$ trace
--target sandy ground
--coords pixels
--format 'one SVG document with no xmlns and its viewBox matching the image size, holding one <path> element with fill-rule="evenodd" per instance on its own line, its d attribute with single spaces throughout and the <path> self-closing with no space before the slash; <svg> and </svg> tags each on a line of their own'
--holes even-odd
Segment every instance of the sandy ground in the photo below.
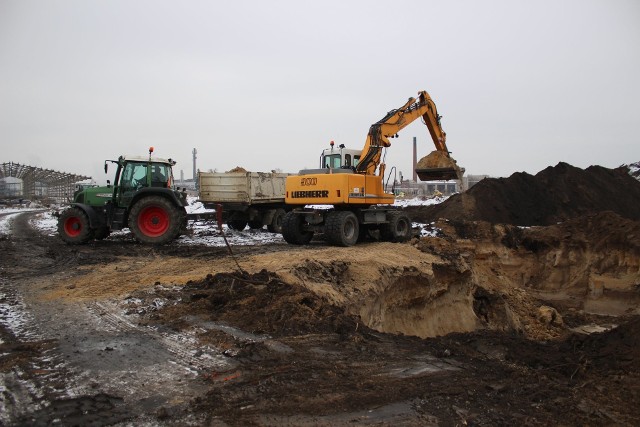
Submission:
<svg viewBox="0 0 640 427">
<path fill-rule="evenodd" d="M 635 425 L 639 424 L 640 255 L 638 222 L 610 213 L 593 214 L 552 226 L 524 227 L 490 223 L 437 221 L 407 244 L 368 242 L 349 248 L 330 247 L 320 238 L 303 247 L 290 246 L 259 232 L 245 232 L 256 244 L 234 244 L 232 257 L 225 246 L 209 246 L 193 242 L 152 248 L 135 243 L 126 232 L 80 247 L 68 246 L 33 224 L 47 212 L 15 214 L 1 232 L 0 317 L 1 422 L 6 425 L 461 425 L 548 424 Z"/>
</svg>

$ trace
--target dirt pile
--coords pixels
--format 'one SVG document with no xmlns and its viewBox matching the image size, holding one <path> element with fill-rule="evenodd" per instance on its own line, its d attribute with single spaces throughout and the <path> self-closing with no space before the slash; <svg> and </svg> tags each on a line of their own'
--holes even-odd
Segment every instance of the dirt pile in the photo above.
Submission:
<svg viewBox="0 0 640 427">
<path fill-rule="evenodd" d="M 456 161 L 443 152 L 436 150 L 419 160 L 416 166 L 416 172 L 420 179 L 425 181 L 432 180 L 442 180 L 461 179 L 464 172 L 457 164 Z"/>
<path fill-rule="evenodd" d="M 566 334 L 568 328 L 553 310 L 604 316 L 640 315 L 640 240 L 640 222 L 626 219 L 612 212 L 603 212 L 573 219 L 553 226 L 525 228 L 481 221 L 464 221 L 458 222 L 438 221 L 433 225 L 440 229 L 440 237 L 425 237 L 415 243 L 416 248 L 425 253 L 435 255 L 466 274 L 451 282 L 445 293 L 437 299 L 429 299 L 425 313 L 446 314 L 450 327 L 472 306 L 477 329 L 513 331 L 538 340 L 557 338 Z M 457 302 L 455 316 L 449 311 L 438 313 L 438 302 L 454 296 Z M 422 289 L 436 290 L 447 282 L 434 274 Z M 466 298 L 455 297 L 454 288 L 464 284 Z M 402 286 L 394 286 L 398 298 L 407 296 Z M 433 324 L 426 315 L 427 323 Z M 408 313 L 407 307 L 400 307 Z"/>
<path fill-rule="evenodd" d="M 246 169 L 239 166 L 237 166 L 228 171 L 225 173 L 246 173 L 247 171 Z"/>
<path fill-rule="evenodd" d="M 629 174 L 629 170 L 625 167 L 610 169 L 598 166 L 592 166 L 584 170 L 565 163 L 560 163 L 554 167 L 549 167 L 534 175 L 523 173 L 516 173 L 507 178 L 488 178 L 481 181 L 465 193 L 455 195 L 443 203 L 429 207 L 409 208 L 408 212 L 415 221 L 430 222 L 442 217 L 452 220 L 480 220 L 489 222 L 527 226 L 553 224 L 583 215 L 610 210 L 625 218 L 640 220 L 640 183 Z"/>
<path fill-rule="evenodd" d="M 598 333 L 588 334 L 572 334 L 563 340 L 544 342 L 529 341 L 516 338 L 505 353 L 505 359 L 541 371 L 551 371 L 574 380 L 579 379 L 585 380 L 590 378 L 611 375 L 638 374 L 640 366 L 640 318 L 636 317 L 610 330 Z M 638 387 L 634 389 L 637 394 Z"/>
<path fill-rule="evenodd" d="M 156 323 L 161 315 L 166 323 L 170 323 L 184 316 L 184 304 L 188 305 L 188 312 L 194 316 L 201 316 L 208 321 L 223 322 L 256 334 L 276 334 L 280 336 L 314 333 L 346 333 L 357 329 L 357 319 L 344 313 L 344 310 L 300 286 L 284 283 L 273 273 L 263 270 L 252 275 L 244 272 L 210 274 L 202 280 L 190 281 L 181 289 L 172 291 L 183 301 L 183 305 L 174 309 L 169 308 L 160 312 L 151 312 L 150 317 Z M 174 299 L 170 297 L 169 292 L 164 292 L 164 297 Z M 142 296 L 144 292 L 136 295 Z"/>
</svg>

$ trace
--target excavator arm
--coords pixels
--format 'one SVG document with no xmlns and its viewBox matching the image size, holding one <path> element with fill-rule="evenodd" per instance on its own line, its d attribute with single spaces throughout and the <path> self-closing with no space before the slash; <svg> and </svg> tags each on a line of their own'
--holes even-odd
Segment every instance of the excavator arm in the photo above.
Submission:
<svg viewBox="0 0 640 427">
<path fill-rule="evenodd" d="M 439 116 L 434 102 L 425 90 L 418 93 L 418 99 L 410 98 L 402 107 L 388 112 L 386 116 L 371 126 L 367 136 L 356 172 L 374 176 L 379 165 L 381 174 L 384 173 L 384 166 L 380 162 L 383 148 L 389 147 L 391 143 L 388 139 L 397 136 L 398 132 L 421 116 L 428 129 L 437 151 L 428 155 L 438 159 L 426 163 L 434 164 L 433 167 L 423 164 L 421 169 L 417 169 L 419 177 L 424 180 L 433 179 L 452 179 L 459 178 L 461 174 L 459 169 L 450 155 L 446 145 L 446 135 L 441 126 Z M 420 161 L 425 164 L 425 158 Z"/>
</svg>

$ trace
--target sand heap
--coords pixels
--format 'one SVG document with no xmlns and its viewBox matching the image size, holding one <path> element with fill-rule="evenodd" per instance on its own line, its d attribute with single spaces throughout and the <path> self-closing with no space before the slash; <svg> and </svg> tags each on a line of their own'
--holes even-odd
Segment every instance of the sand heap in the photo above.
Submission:
<svg viewBox="0 0 640 427">
<path fill-rule="evenodd" d="M 239 166 L 237 166 L 232 169 L 226 172 L 227 173 L 246 173 L 247 171 L 246 169 Z"/>
<path fill-rule="evenodd" d="M 415 221 L 428 222 L 441 218 L 453 220 L 475 220 L 524 226 L 549 225 L 584 215 L 607 211 L 612 211 L 625 218 L 640 221 L 640 182 L 631 176 L 627 167 L 610 169 L 599 166 L 592 166 L 584 170 L 565 163 L 560 163 L 554 167 L 548 167 L 534 176 L 523 172 L 513 174 L 507 178 L 488 178 L 481 181 L 465 193 L 454 195 L 442 204 L 421 208 L 407 209 Z"/>
</svg>

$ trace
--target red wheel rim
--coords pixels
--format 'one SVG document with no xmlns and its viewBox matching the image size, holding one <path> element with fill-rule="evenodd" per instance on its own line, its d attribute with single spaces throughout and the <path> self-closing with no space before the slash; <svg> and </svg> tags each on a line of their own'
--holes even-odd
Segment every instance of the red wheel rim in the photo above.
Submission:
<svg viewBox="0 0 640 427">
<path fill-rule="evenodd" d="M 158 237 L 164 234 L 169 227 L 169 215 L 162 207 L 151 206 L 143 209 L 138 218 L 138 226 L 140 231 L 145 235 L 149 237 Z"/>
<path fill-rule="evenodd" d="M 82 228 L 82 223 L 78 217 L 70 217 L 65 220 L 64 225 L 64 230 L 67 235 L 71 237 L 76 237 L 81 234 Z"/>
</svg>

